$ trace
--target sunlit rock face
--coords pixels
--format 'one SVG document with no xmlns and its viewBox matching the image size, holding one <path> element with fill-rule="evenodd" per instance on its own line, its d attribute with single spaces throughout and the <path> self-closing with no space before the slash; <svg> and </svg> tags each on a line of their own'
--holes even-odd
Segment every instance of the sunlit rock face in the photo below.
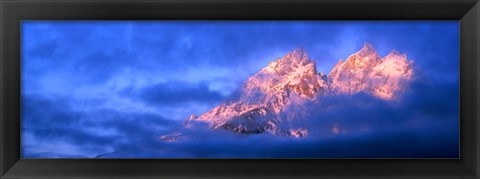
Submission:
<svg viewBox="0 0 480 179">
<path fill-rule="evenodd" d="M 308 54 L 302 49 L 295 49 L 282 58 L 272 62 L 244 82 L 238 98 L 226 102 L 197 117 L 191 117 L 186 121 L 200 121 L 207 122 L 212 129 L 223 129 L 246 134 L 250 134 L 268 132 L 275 135 L 299 137 L 303 137 L 309 134 L 308 130 L 290 125 L 291 121 L 308 119 L 310 107 L 321 102 L 323 96 L 347 95 L 364 92 L 381 99 L 391 101 L 397 99 L 407 86 L 413 75 L 412 61 L 408 61 L 406 55 L 393 51 L 385 57 L 381 58 L 370 44 L 366 43 L 362 49 L 350 56 L 347 60 L 338 62 L 328 75 L 322 72 L 318 73 L 316 67 L 316 62 L 309 58 Z"/>
<path fill-rule="evenodd" d="M 413 61 L 408 61 L 405 54 L 401 54 L 393 49 L 386 57 L 380 58 L 376 51 L 370 44 L 366 43 L 360 51 L 352 55 L 344 62 L 341 60 L 337 63 L 328 76 L 328 81 L 330 82 L 333 92 L 337 94 L 354 94 L 363 91 L 385 100 L 392 100 L 398 97 L 406 86 L 408 81 L 412 79 L 413 73 Z"/>
<path fill-rule="evenodd" d="M 272 62 L 267 66 L 251 77 L 246 80 L 241 89 L 239 99 L 227 102 L 220 105 L 196 118 L 195 120 L 210 122 L 212 129 L 226 129 L 241 133 L 261 133 L 267 131 L 276 135 L 297 136 L 306 135 L 300 129 L 292 130 L 279 128 L 278 124 L 301 117 L 304 114 L 294 111 L 302 111 L 302 106 L 307 101 L 315 101 L 318 95 L 326 95 L 329 91 L 326 78 L 317 73 L 315 61 L 311 60 L 307 54 L 303 49 L 296 49 L 282 58 Z M 291 111 L 287 113 L 284 112 Z"/>
</svg>

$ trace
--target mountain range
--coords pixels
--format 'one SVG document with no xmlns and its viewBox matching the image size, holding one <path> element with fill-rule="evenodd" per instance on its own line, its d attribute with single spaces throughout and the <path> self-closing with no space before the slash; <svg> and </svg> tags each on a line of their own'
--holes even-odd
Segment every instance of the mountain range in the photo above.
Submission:
<svg viewBox="0 0 480 179">
<path fill-rule="evenodd" d="M 249 78 L 244 82 L 237 97 L 227 101 L 198 116 L 192 115 L 186 120 L 185 127 L 189 127 L 190 123 L 194 121 L 206 122 L 212 130 L 226 130 L 241 134 L 252 134 L 268 132 L 274 135 L 283 136 L 304 137 L 310 135 L 307 127 L 293 127 L 292 122 L 299 120 L 309 120 L 309 115 L 316 105 L 320 104 L 325 97 L 352 95 L 362 92 L 384 101 L 394 102 L 399 99 L 414 77 L 414 62 L 407 59 L 406 55 L 393 50 L 384 57 L 380 57 L 371 44 L 366 43 L 359 51 L 351 55 L 345 60 L 338 61 L 329 74 L 317 71 L 316 64 L 303 49 L 299 48 L 290 52 L 283 57 L 271 62 L 265 67 Z M 330 132 L 334 133 L 338 132 L 338 127 L 334 126 Z"/>
</svg>

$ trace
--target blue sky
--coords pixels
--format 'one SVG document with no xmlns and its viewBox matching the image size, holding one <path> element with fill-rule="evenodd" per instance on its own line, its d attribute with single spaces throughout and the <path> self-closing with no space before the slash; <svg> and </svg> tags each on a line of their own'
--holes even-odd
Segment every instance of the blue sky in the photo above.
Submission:
<svg viewBox="0 0 480 179">
<path fill-rule="evenodd" d="M 437 89 L 439 95 L 447 94 L 439 98 L 424 96 L 425 101 L 437 100 L 455 116 L 458 104 L 459 50 L 458 21 L 22 21 L 22 156 L 27 157 L 89 157 L 114 151 L 119 147 L 133 144 L 154 145 L 149 139 L 171 129 L 180 127 L 178 122 L 191 114 L 201 114 L 222 102 L 238 89 L 244 80 L 277 58 L 296 48 L 304 48 L 317 63 L 318 71 L 327 73 L 339 59 L 344 59 L 361 48 L 365 42 L 371 43 L 383 57 L 393 49 L 407 54 L 430 80 L 433 85 L 446 85 L 447 89 Z M 453 124 L 459 119 L 452 116 Z M 424 104 L 415 100 L 412 104 Z"/>
</svg>

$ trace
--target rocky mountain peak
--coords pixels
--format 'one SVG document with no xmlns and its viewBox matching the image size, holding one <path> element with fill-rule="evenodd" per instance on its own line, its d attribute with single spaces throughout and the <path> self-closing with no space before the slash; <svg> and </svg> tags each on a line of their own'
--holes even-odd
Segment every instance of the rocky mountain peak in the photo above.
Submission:
<svg viewBox="0 0 480 179">
<path fill-rule="evenodd" d="M 391 50 L 393 51 L 390 51 L 388 55 L 384 57 L 387 58 L 393 58 L 397 57 L 399 58 L 406 59 L 406 54 L 404 53 L 400 53 L 400 52 L 396 50 Z"/>
<path fill-rule="evenodd" d="M 362 50 L 360 50 L 356 53 L 362 56 L 364 56 L 374 53 L 376 53 L 376 51 L 374 47 L 370 43 L 366 42 L 361 49 Z"/>
<path fill-rule="evenodd" d="M 275 135 L 290 136 L 301 136 L 308 135 L 306 129 L 280 127 L 293 120 L 307 118 L 309 112 L 305 109 L 311 104 L 321 102 L 323 96 L 348 95 L 364 92 L 385 100 L 395 100 L 405 88 L 413 73 L 412 62 L 408 62 L 406 55 L 395 51 L 381 59 L 371 44 L 365 43 L 362 49 L 348 57 L 345 61 L 340 60 L 328 75 L 322 72 L 317 72 L 315 61 L 311 60 L 306 52 L 301 48 L 293 50 L 283 57 L 272 62 L 245 81 L 238 100 L 224 103 L 197 117 L 193 115 L 190 120 L 206 121 L 214 129 L 225 129 L 241 133 L 256 133 L 269 132 Z M 297 131 L 302 131 L 301 135 Z"/>
<path fill-rule="evenodd" d="M 320 82 L 323 81 L 317 72 L 315 61 L 311 60 L 306 52 L 302 49 L 298 48 L 286 54 L 284 57 L 272 62 L 266 67 L 262 69 L 257 73 L 246 80 L 242 88 L 242 101 L 247 101 L 250 103 L 263 103 L 269 101 L 277 101 L 288 102 L 283 100 L 283 98 L 292 94 L 296 94 L 302 96 L 307 96 L 311 98 L 315 97 L 317 95 L 317 91 L 320 91 L 327 84 Z M 252 96 L 256 96 L 253 99 Z"/>
<path fill-rule="evenodd" d="M 357 67 L 358 68 L 367 68 L 377 64 L 378 60 L 379 62 L 380 57 L 373 46 L 369 43 L 365 43 L 362 49 L 350 56 L 345 62 L 347 65 L 353 68 Z"/>
<path fill-rule="evenodd" d="M 353 94 L 363 91 L 386 100 L 391 100 L 398 97 L 398 91 L 405 89 L 405 81 L 410 80 L 413 74 L 412 67 L 413 63 L 408 62 L 406 55 L 394 50 L 393 50 L 386 56 L 382 58 L 379 56 L 372 45 L 366 43 L 362 49 L 349 57 L 345 62 L 339 61 L 329 74 L 328 79 L 330 81 L 333 92 L 339 94 Z"/>
<path fill-rule="evenodd" d="M 290 64 L 292 64 L 305 65 L 310 63 L 313 62 L 308 55 L 306 51 L 302 48 L 298 48 L 291 51 L 281 59 L 280 58 L 279 63 Z"/>
</svg>

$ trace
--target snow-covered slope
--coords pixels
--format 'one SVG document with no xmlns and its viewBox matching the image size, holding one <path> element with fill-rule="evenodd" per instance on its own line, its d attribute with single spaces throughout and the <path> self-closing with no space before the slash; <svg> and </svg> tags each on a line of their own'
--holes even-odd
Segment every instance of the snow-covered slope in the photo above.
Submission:
<svg viewBox="0 0 480 179">
<path fill-rule="evenodd" d="M 366 43 L 360 51 L 352 55 L 344 62 L 341 60 L 337 63 L 328 76 L 328 81 L 330 82 L 333 92 L 337 94 L 354 94 L 363 91 L 385 100 L 392 100 L 398 97 L 400 91 L 404 89 L 408 81 L 412 79 L 413 75 L 413 61 L 408 61 L 406 55 L 393 50 L 385 58 L 380 58 L 376 51 L 370 44 Z"/>
<path fill-rule="evenodd" d="M 317 99 L 317 96 L 329 93 L 325 75 L 322 76 L 317 73 L 315 62 L 311 60 L 303 49 L 297 49 L 287 54 L 284 58 L 272 62 L 267 66 L 251 77 L 246 80 L 242 87 L 239 98 L 237 100 L 224 103 L 203 114 L 194 120 L 205 121 L 211 124 L 212 129 L 222 128 L 241 133 L 261 133 L 266 131 L 278 135 L 290 135 L 289 129 L 283 129 L 279 128 L 278 124 L 302 117 L 302 113 L 295 111 L 302 111 L 303 105 L 308 101 L 313 101 Z M 297 129 L 294 134 L 301 133 Z M 287 113 L 284 112 L 291 111 Z"/>
<path fill-rule="evenodd" d="M 308 54 L 302 49 L 295 49 L 282 58 L 272 62 L 244 82 L 237 99 L 225 102 L 198 117 L 193 115 L 187 120 L 187 126 L 189 121 L 200 121 L 207 122 L 212 129 L 225 129 L 240 133 L 259 133 L 268 132 L 276 135 L 301 137 L 309 134 L 305 128 L 292 128 L 290 124 L 293 120 L 308 119 L 310 108 L 321 102 L 323 96 L 334 96 L 340 94 L 345 95 L 354 94 L 362 91 L 384 100 L 396 100 L 412 78 L 413 74 L 412 61 L 408 61 L 406 55 L 393 51 L 382 59 L 370 44 L 366 43 L 362 49 L 348 58 L 345 62 L 341 60 L 337 63 L 328 76 L 324 72 L 318 73 L 316 67 L 316 62 L 309 58 Z"/>
</svg>

